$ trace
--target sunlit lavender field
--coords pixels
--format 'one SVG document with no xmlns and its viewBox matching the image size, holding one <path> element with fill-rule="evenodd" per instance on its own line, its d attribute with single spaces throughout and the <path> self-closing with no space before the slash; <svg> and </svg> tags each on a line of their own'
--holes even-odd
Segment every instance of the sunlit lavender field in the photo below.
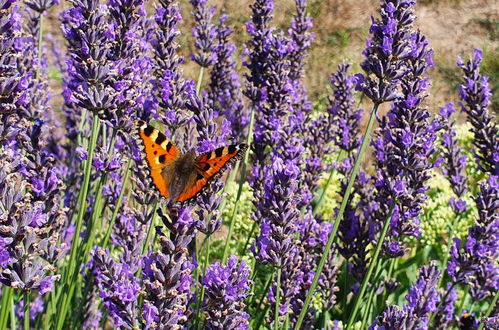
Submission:
<svg viewBox="0 0 499 330">
<path fill-rule="evenodd" d="M 499 135 L 492 90 L 498 83 L 484 73 L 484 63 L 490 63 L 490 50 L 472 47 L 455 59 L 453 84 L 458 88 L 448 94 L 433 96 L 431 75 L 437 55 L 420 25 L 416 0 L 383 0 L 370 3 L 374 15 L 361 18 L 372 25 L 362 38 L 366 42 L 362 54 L 350 54 L 337 66 L 323 65 L 315 74 L 330 82 L 328 86 L 312 85 L 306 76 L 316 36 L 311 6 L 306 0 L 294 0 L 293 16 L 278 11 L 273 0 L 241 1 L 249 17 L 245 24 L 234 25 L 236 14 L 207 0 L 67 0 L 0 0 L 0 330 L 7 329 L 446 329 L 499 329 Z"/>
</svg>

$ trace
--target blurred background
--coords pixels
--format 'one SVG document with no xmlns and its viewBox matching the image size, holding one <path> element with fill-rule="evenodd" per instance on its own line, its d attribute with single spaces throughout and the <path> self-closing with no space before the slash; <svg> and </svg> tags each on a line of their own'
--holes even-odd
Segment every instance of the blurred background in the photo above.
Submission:
<svg viewBox="0 0 499 330">
<path fill-rule="evenodd" d="M 484 54 L 483 69 L 485 74 L 490 76 L 490 84 L 494 95 L 492 109 L 495 113 L 499 113 L 499 0 L 422 0 L 417 2 L 415 27 L 427 35 L 431 46 L 434 50 L 435 67 L 430 70 L 431 82 L 431 96 L 428 101 L 432 112 L 438 111 L 438 107 L 457 100 L 457 86 L 461 80 L 460 71 L 456 66 L 457 55 L 461 54 L 465 57 L 470 56 L 474 48 L 481 48 Z M 353 63 L 353 72 L 361 72 L 359 65 L 372 16 L 376 16 L 379 9 L 379 2 L 375 0 L 308 0 L 308 10 L 313 19 L 315 39 L 309 53 L 305 81 L 315 106 L 320 108 L 328 94 L 329 75 L 344 61 Z M 229 14 L 229 24 L 235 31 L 234 40 L 237 46 L 238 62 L 241 73 L 245 72 L 240 59 L 247 36 L 244 24 L 249 20 L 251 0 L 207 0 L 217 11 L 217 20 L 220 13 Z M 191 6 L 188 0 L 180 0 L 183 19 L 179 27 L 182 32 L 179 38 L 181 45 L 180 53 L 187 59 L 183 66 L 185 75 L 192 79 L 197 79 L 199 68 L 195 63 L 188 60 L 189 55 L 193 48 Z M 287 30 L 295 10 L 294 0 L 276 0 L 273 25 L 282 30 Z M 49 31 L 63 45 L 60 34 L 58 15 L 61 10 L 67 8 L 69 4 L 63 1 L 60 5 L 53 8 L 49 15 L 50 24 Z M 153 13 L 155 2 L 146 0 L 148 12 Z M 52 77 L 57 85 L 58 72 L 52 71 Z"/>
</svg>

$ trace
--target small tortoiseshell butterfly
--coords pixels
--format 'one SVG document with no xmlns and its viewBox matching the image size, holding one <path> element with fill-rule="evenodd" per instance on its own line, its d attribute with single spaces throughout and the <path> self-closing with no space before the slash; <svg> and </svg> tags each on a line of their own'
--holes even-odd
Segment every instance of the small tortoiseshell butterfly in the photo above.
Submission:
<svg viewBox="0 0 499 330">
<path fill-rule="evenodd" d="M 225 146 L 197 156 L 192 150 L 184 154 L 162 133 L 158 130 L 142 121 L 136 121 L 138 136 L 141 140 L 145 155 L 150 171 L 150 176 L 155 187 L 159 190 L 160 194 L 169 201 L 183 203 L 187 204 L 195 200 L 195 197 L 213 181 L 226 170 L 226 168 L 237 160 L 241 158 L 248 146 L 244 144 Z"/>
</svg>

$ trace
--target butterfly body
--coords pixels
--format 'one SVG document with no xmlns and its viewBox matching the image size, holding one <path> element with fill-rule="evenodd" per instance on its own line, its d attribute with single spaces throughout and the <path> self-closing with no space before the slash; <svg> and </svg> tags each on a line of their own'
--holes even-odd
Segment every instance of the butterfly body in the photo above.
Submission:
<svg viewBox="0 0 499 330">
<path fill-rule="evenodd" d="M 241 158 L 247 146 L 243 144 L 223 147 L 214 150 L 197 156 L 195 152 L 191 150 L 183 155 L 170 140 L 158 130 L 142 121 L 136 121 L 139 144 L 143 147 L 145 158 L 148 164 L 150 171 L 150 176 L 153 184 L 164 198 L 169 201 L 181 203 L 188 203 L 194 201 L 198 194 L 205 189 L 235 161 Z"/>
</svg>

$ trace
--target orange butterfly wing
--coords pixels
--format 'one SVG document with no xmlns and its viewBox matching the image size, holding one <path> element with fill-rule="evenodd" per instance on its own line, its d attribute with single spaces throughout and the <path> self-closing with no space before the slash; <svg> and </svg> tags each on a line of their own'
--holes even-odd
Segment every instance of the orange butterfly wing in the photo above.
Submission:
<svg viewBox="0 0 499 330">
<path fill-rule="evenodd" d="M 228 166 L 232 164 L 237 160 L 241 159 L 248 146 L 244 143 L 239 145 L 234 145 L 218 148 L 210 152 L 200 155 L 196 160 L 195 166 L 197 171 L 196 176 L 186 188 L 184 192 L 178 196 L 177 201 L 180 202 L 186 202 L 193 198 L 201 191 L 212 181 L 213 181 L 225 171 Z"/>
<path fill-rule="evenodd" d="M 165 166 L 179 157 L 180 153 L 173 143 L 162 133 L 158 130 L 142 121 L 137 121 L 136 124 L 138 128 L 138 135 L 142 143 L 146 159 L 150 169 L 150 175 L 154 185 L 165 198 L 169 199 L 169 194 L 168 189 L 169 183 L 162 174 L 162 171 Z"/>
</svg>

